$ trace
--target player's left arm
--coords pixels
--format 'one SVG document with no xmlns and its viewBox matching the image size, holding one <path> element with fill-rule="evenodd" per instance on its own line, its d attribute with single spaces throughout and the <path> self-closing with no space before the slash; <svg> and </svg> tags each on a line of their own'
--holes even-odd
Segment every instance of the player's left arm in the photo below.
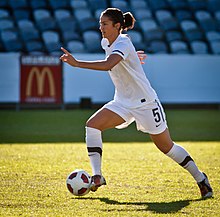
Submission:
<svg viewBox="0 0 220 217">
<path fill-rule="evenodd" d="M 89 69 L 98 70 L 107 71 L 111 69 L 116 65 L 123 59 L 120 55 L 116 54 L 112 54 L 109 56 L 104 60 L 90 61 L 86 61 L 78 60 L 73 57 L 71 53 L 69 53 L 66 49 L 62 48 L 60 49 L 65 53 L 59 58 L 64 62 L 65 62 L 74 67 L 85 68 Z"/>
</svg>

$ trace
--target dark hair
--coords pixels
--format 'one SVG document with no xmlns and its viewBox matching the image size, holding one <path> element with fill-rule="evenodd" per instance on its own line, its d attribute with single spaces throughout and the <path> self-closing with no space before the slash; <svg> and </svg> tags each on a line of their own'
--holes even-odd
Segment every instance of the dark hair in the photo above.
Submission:
<svg viewBox="0 0 220 217">
<path fill-rule="evenodd" d="M 104 16 L 108 16 L 109 18 L 113 23 L 113 24 L 120 23 L 121 25 L 121 29 L 124 30 L 132 29 L 134 26 L 135 21 L 136 21 L 133 15 L 129 12 L 123 13 L 120 9 L 116 8 L 109 8 L 104 11 L 103 11 L 101 15 Z"/>
</svg>

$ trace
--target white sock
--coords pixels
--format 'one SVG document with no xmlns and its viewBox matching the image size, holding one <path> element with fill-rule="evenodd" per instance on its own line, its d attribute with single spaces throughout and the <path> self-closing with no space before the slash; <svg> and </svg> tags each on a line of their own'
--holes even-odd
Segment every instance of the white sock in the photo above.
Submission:
<svg viewBox="0 0 220 217">
<path fill-rule="evenodd" d="M 193 177 L 196 181 L 196 182 L 200 182 L 205 178 L 204 174 L 200 171 L 187 151 L 182 147 L 174 143 L 173 147 L 171 149 L 166 155 L 175 161 L 189 172 Z"/>
<path fill-rule="evenodd" d="M 101 131 L 97 129 L 89 127 L 86 127 L 86 141 L 88 153 L 89 159 L 90 157 L 90 162 L 92 169 L 93 176 L 94 175 L 101 175 L 101 171 L 102 145 L 102 138 Z"/>
</svg>

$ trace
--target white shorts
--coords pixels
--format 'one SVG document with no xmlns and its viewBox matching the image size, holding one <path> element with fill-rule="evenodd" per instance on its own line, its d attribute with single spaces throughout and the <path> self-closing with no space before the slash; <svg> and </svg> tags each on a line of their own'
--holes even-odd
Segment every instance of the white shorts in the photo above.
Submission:
<svg viewBox="0 0 220 217">
<path fill-rule="evenodd" d="M 103 108 L 109 109 L 110 110 L 117 114 L 125 120 L 126 121 L 122 124 L 116 127 L 116 128 L 121 129 L 128 127 L 131 123 L 135 121 L 136 123 L 137 130 L 139 130 L 145 133 L 154 134 L 159 134 L 163 132 L 167 127 L 167 124 L 165 114 L 162 106 L 158 99 L 155 100 L 155 101 L 148 103 L 145 102 L 141 107 L 135 108 L 127 108 L 125 107 L 121 104 L 113 100 L 103 106 Z"/>
</svg>

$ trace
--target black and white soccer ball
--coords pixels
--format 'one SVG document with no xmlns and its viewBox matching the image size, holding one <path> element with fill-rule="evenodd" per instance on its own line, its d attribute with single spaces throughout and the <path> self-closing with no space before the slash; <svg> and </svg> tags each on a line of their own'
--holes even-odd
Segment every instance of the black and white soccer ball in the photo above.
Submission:
<svg viewBox="0 0 220 217">
<path fill-rule="evenodd" d="M 83 196 L 89 193 L 90 189 L 91 181 L 91 177 L 85 170 L 79 169 L 77 169 L 75 170 L 69 174 L 66 180 L 67 189 L 74 195 L 77 196 Z"/>
</svg>

